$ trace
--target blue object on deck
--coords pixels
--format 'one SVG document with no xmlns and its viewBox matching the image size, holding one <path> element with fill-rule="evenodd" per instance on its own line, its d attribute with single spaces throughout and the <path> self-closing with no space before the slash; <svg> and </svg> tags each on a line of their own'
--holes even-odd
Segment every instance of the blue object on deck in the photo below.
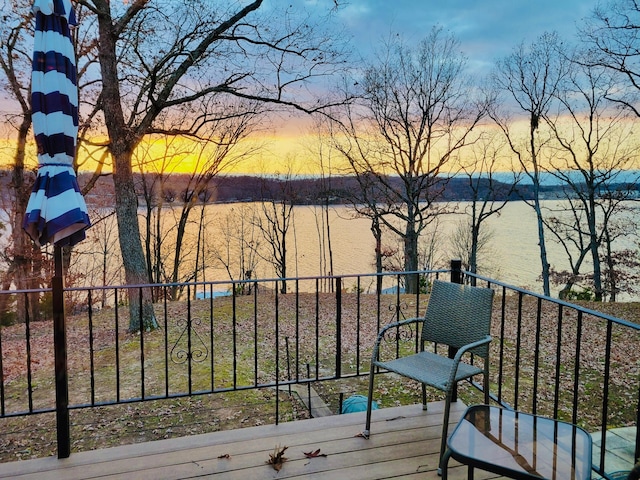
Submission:
<svg viewBox="0 0 640 480">
<path fill-rule="evenodd" d="M 348 398 L 343 402 L 342 409 L 342 414 L 360 412 L 367 410 L 367 397 L 362 395 L 353 395 Z M 378 406 L 377 402 L 372 401 L 372 410 L 377 410 Z"/>
</svg>

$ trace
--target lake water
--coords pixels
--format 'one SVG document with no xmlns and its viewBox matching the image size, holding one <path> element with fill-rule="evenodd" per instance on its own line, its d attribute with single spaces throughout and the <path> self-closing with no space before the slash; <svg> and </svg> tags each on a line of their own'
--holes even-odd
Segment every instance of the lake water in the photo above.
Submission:
<svg viewBox="0 0 640 480">
<path fill-rule="evenodd" d="M 490 243 L 491 259 L 485 265 L 488 269 L 485 274 L 514 285 L 541 291 L 541 285 L 538 280 L 540 265 L 535 214 L 532 209 L 523 202 L 510 202 L 500 214 L 487 221 L 486 227 L 492 230 Z M 374 254 L 375 242 L 370 229 L 370 220 L 360 218 L 351 218 L 348 207 L 340 206 L 331 209 L 329 217 L 333 248 L 334 270 L 335 274 L 348 274 L 374 271 Z M 320 251 L 313 210 L 309 207 L 300 207 L 295 211 L 296 234 L 298 246 L 297 267 L 299 275 L 318 275 L 317 257 Z M 458 223 L 463 219 L 461 214 L 448 214 L 441 217 L 436 230 L 436 255 L 440 260 L 438 267 L 448 267 L 452 255 L 451 237 L 458 227 Z M 563 261 L 558 248 L 552 248 L 550 254 L 550 263 L 555 264 Z M 386 235 L 386 243 L 397 241 L 390 235 Z M 461 204 L 459 210 L 465 205 Z"/>
<path fill-rule="evenodd" d="M 333 257 L 333 272 L 329 271 L 328 248 L 320 248 L 327 243 L 321 234 L 325 229 L 322 208 L 313 206 L 295 206 L 287 239 L 288 253 L 287 277 L 300 277 L 332 274 L 343 275 L 374 272 L 374 239 L 370 229 L 370 220 L 363 218 L 355 218 L 348 206 L 331 206 L 328 215 Z M 485 270 L 479 273 L 513 285 L 542 293 L 541 283 L 538 279 L 541 271 L 535 213 L 525 202 L 509 202 L 499 215 L 495 215 L 486 222 L 486 228 L 491 229 L 489 254 L 482 263 Z M 114 270 L 120 265 L 119 250 L 115 233 L 115 220 L 112 216 L 108 221 L 98 223 L 89 231 L 87 240 L 76 247 L 79 254 L 74 267 L 87 275 L 86 282 L 91 285 L 101 285 L 102 251 L 108 251 L 107 262 L 111 269 L 106 284 L 122 283 L 122 276 Z M 205 233 L 208 249 L 225 247 L 230 241 L 227 231 L 237 227 L 243 218 L 248 223 L 250 208 L 259 213 L 259 204 L 217 204 L 205 206 L 206 229 Z M 446 214 L 438 221 L 436 246 L 439 263 L 436 267 L 447 267 L 453 256 L 450 237 L 463 217 L 459 214 Z M 561 248 L 547 235 L 547 242 L 549 261 L 556 269 L 568 269 L 568 263 Z M 193 246 L 197 237 L 197 222 L 200 212 L 197 208 L 191 216 L 192 223 L 189 227 L 186 253 L 191 264 L 195 255 Z M 207 262 L 206 281 L 229 280 L 228 273 L 209 256 Z M 266 260 L 260 260 L 253 274 L 253 278 L 274 278 L 274 268 Z M 171 239 L 171 210 L 164 210 L 166 235 Z M 172 249 L 166 246 L 167 264 L 172 261 Z M 384 243 L 398 242 L 389 234 Z M 465 203 L 458 203 L 458 212 L 464 211 Z M 230 256 L 235 263 L 238 254 L 232 251 Z M 555 296 L 559 287 L 552 287 Z M 260 233 L 254 232 L 255 239 Z"/>
</svg>

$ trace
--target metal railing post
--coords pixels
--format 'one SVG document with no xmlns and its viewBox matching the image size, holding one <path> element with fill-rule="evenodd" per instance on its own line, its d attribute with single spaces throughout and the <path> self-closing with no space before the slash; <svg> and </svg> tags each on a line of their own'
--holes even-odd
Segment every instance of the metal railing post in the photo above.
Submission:
<svg viewBox="0 0 640 480">
<path fill-rule="evenodd" d="M 451 283 L 463 284 L 462 261 L 459 259 L 452 259 L 450 263 L 451 271 Z M 448 357 L 453 359 L 457 353 L 457 349 L 450 346 L 448 349 Z M 457 384 L 452 391 L 452 401 L 456 402 L 458 397 L 457 390 Z"/>
<path fill-rule="evenodd" d="M 450 263 L 451 273 L 451 282 L 454 283 L 462 284 L 463 282 L 462 265 L 462 261 L 459 259 L 452 259 Z"/>
<path fill-rule="evenodd" d="M 336 366 L 335 370 L 336 378 L 341 378 L 341 359 L 342 341 L 341 334 L 342 312 L 342 285 L 341 278 L 337 276 L 336 281 Z"/>
<path fill-rule="evenodd" d="M 636 415 L 636 428 L 635 449 L 635 454 L 634 458 L 638 459 L 640 462 L 640 387 L 638 390 L 638 405 Z"/>
<path fill-rule="evenodd" d="M 58 458 L 68 458 L 70 454 L 70 422 L 68 404 L 68 379 L 66 333 L 66 327 L 64 307 L 64 287 L 62 257 L 62 247 L 55 245 L 54 250 L 54 275 L 52 279 L 52 301 L 54 337 L 55 378 L 56 388 L 56 407 L 57 441 Z"/>
</svg>

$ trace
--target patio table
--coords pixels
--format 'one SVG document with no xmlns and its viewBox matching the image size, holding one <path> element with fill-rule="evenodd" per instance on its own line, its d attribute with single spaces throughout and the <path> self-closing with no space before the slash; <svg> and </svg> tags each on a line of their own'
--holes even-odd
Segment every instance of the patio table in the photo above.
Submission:
<svg viewBox="0 0 640 480">
<path fill-rule="evenodd" d="M 561 421 L 493 406 L 483 405 L 476 405 L 468 408 L 449 438 L 446 451 L 442 461 L 442 479 L 447 480 L 448 461 L 450 457 L 468 466 L 468 478 L 473 479 L 473 469 L 477 468 L 515 479 L 579 480 L 591 478 L 592 439 L 590 435 L 580 427 Z"/>
</svg>

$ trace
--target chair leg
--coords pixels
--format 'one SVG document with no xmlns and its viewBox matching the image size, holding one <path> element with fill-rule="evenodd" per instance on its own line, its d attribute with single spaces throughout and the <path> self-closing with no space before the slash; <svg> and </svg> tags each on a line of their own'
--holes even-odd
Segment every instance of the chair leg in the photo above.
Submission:
<svg viewBox="0 0 640 480">
<path fill-rule="evenodd" d="M 489 405 L 490 401 L 490 389 L 489 376 L 488 371 L 485 370 L 484 377 L 483 385 L 484 397 L 484 401 L 486 405 Z M 488 359 L 485 359 L 485 362 L 488 362 Z"/>
<path fill-rule="evenodd" d="M 427 406 L 426 388 L 426 384 L 422 384 L 422 407 L 423 411 L 426 411 L 428 409 Z"/>
<path fill-rule="evenodd" d="M 447 391 L 446 398 L 442 432 L 441 445 L 439 457 L 438 475 L 442 475 L 442 471 L 444 456 L 446 449 L 447 444 L 448 428 L 450 412 L 450 407 L 452 399 L 452 389 Z M 455 388 L 455 384 L 454 384 L 452 388 Z"/>
<path fill-rule="evenodd" d="M 444 454 L 442 460 L 441 458 L 440 467 L 438 470 L 438 475 L 442 476 L 442 480 L 447 480 L 448 474 L 448 462 L 451 454 L 450 450 L 447 449 Z"/>
<path fill-rule="evenodd" d="M 369 379 L 369 385 L 367 399 L 367 409 L 365 429 L 363 433 L 364 437 L 368 438 L 370 434 L 370 429 L 372 410 L 372 398 L 373 394 L 374 380 L 375 366 L 372 361 L 370 370 Z"/>
</svg>

